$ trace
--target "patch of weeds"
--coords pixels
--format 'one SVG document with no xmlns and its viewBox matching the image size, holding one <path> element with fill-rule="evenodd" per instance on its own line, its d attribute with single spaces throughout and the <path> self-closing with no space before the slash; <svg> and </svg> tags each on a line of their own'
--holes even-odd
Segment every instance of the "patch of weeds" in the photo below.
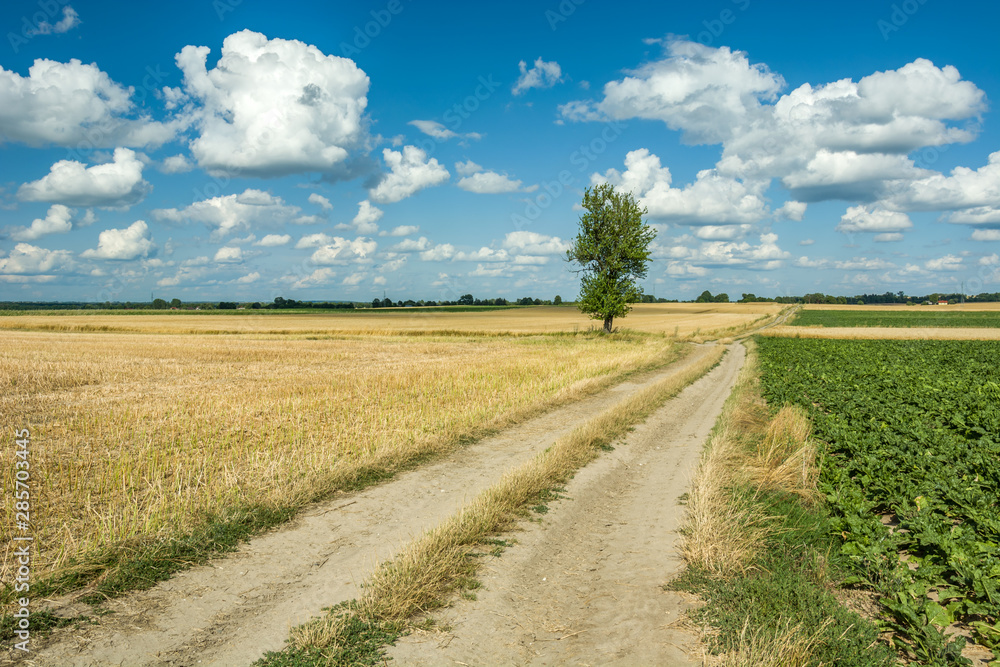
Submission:
<svg viewBox="0 0 1000 667">
<path fill-rule="evenodd" d="M 895 653 L 881 640 L 877 626 L 840 605 L 831 592 L 842 580 L 846 570 L 839 565 L 840 552 L 823 509 L 807 507 L 793 495 L 767 492 L 759 494 L 758 500 L 770 516 L 781 517 L 779 526 L 751 567 L 743 574 L 720 578 L 697 568 L 690 568 L 664 588 L 694 592 L 708 603 L 692 614 L 695 620 L 712 626 L 718 632 L 709 639 L 709 648 L 715 654 L 731 652 L 746 646 L 748 628 L 759 637 L 778 637 L 792 628 L 797 637 L 816 637 L 809 651 L 809 665 L 828 665 L 870 667 L 889 667 L 895 664 Z"/>
<path fill-rule="evenodd" d="M 500 557 L 506 548 L 510 547 L 516 544 L 516 540 L 509 540 L 494 538 L 487 538 L 480 542 L 484 545 L 494 547 L 488 552 L 495 557 Z"/>
<path fill-rule="evenodd" d="M 677 499 L 677 505 L 687 505 L 690 496 L 688 492 L 681 494 Z"/>
<path fill-rule="evenodd" d="M 48 635 L 53 629 L 90 621 L 89 617 L 84 616 L 72 618 L 59 617 L 48 611 L 38 611 L 30 613 L 29 621 L 30 625 L 29 630 L 31 639 L 34 640 Z M 5 614 L 0 619 L 0 641 L 7 643 L 15 640 L 19 622 L 22 619 L 15 618 L 13 614 Z"/>
<path fill-rule="evenodd" d="M 253 663 L 254 667 L 314 667 L 332 665 L 369 666 L 384 665 L 387 660 L 385 648 L 391 645 L 406 632 L 403 623 L 381 622 L 364 619 L 357 612 L 357 602 L 352 600 L 336 606 L 329 611 L 337 613 L 340 623 L 337 639 L 331 646 L 322 649 L 314 648 L 305 649 L 289 646 L 281 651 L 266 653 L 264 657 Z"/>
</svg>

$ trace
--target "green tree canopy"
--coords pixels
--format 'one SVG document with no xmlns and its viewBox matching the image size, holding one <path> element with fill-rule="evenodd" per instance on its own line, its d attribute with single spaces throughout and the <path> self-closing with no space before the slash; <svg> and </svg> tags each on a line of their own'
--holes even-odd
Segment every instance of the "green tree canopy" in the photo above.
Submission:
<svg viewBox="0 0 1000 667">
<path fill-rule="evenodd" d="M 648 211 L 639 207 L 632 193 L 617 192 L 609 183 L 586 189 L 582 200 L 585 211 L 579 221 L 580 230 L 567 253 L 567 259 L 580 265 L 581 285 L 579 309 L 594 319 L 603 319 L 605 332 L 611 333 L 614 318 L 625 316 L 642 295 L 636 281 L 645 277 L 650 254 L 649 245 L 656 235 L 656 231 L 643 223 L 642 216 Z"/>
</svg>

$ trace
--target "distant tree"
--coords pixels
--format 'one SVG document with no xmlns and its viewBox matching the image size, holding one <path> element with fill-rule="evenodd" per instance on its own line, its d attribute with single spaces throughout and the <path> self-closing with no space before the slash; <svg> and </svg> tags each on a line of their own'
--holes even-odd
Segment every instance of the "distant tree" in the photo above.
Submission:
<svg viewBox="0 0 1000 667">
<path fill-rule="evenodd" d="M 372 304 L 371 303 L 372 308 L 377 308 L 381 307 L 382 304 L 380 299 L 377 298 L 373 299 Z"/>
<path fill-rule="evenodd" d="M 729 303 L 729 297 L 727 293 L 720 293 L 713 298 L 714 302 L 721 303 Z"/>
<path fill-rule="evenodd" d="M 157 298 L 152 301 L 152 308 L 158 310 L 168 309 L 168 304 L 163 298 Z"/>
<path fill-rule="evenodd" d="M 218 309 L 222 310 L 237 309 L 237 304 L 233 302 L 220 302 L 217 307 Z"/>
<path fill-rule="evenodd" d="M 182 304 L 181 300 L 177 298 L 173 298 L 170 303 L 171 308 L 179 308 L 183 305 Z"/>
<path fill-rule="evenodd" d="M 383 299 L 381 303 L 382 307 L 392 307 L 393 305 L 392 301 L 386 297 L 386 298 Z"/>
<path fill-rule="evenodd" d="M 562 303 L 562 298 L 560 295 L 556 295 L 553 300 L 553 304 L 556 305 L 561 305 Z"/>
<path fill-rule="evenodd" d="M 458 305 L 474 305 L 474 298 L 472 294 L 466 294 L 461 296 L 458 300 Z"/>
<path fill-rule="evenodd" d="M 609 183 L 585 190 L 582 204 L 585 212 L 579 219 L 580 230 L 567 253 L 567 260 L 578 264 L 582 273 L 579 309 L 594 319 L 602 319 L 606 333 L 612 332 L 614 318 L 626 316 L 635 302 L 642 296 L 636 281 L 646 277 L 650 253 L 649 246 L 656 234 L 655 230 L 644 223 L 642 217 L 648 211 L 638 206 L 632 193 L 619 193 Z"/>
<path fill-rule="evenodd" d="M 696 299 L 696 303 L 707 303 L 714 302 L 714 298 L 710 291 L 706 290 Z"/>
</svg>

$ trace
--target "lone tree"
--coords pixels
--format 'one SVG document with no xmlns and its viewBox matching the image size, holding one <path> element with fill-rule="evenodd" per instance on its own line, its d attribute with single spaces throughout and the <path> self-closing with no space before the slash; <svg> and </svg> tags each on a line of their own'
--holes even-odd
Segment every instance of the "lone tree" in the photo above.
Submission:
<svg viewBox="0 0 1000 667">
<path fill-rule="evenodd" d="M 567 252 L 567 260 L 582 266 L 576 273 L 582 273 L 579 309 L 594 319 L 603 319 L 605 332 L 611 333 L 614 317 L 624 317 L 631 309 L 630 304 L 638 301 L 642 295 L 635 281 L 646 277 L 650 252 L 648 248 L 657 232 L 643 223 L 642 216 L 647 212 L 645 208 L 640 209 L 632 193 L 619 193 L 608 183 L 584 190 L 583 207 L 586 211 L 580 218 L 580 231 Z"/>
</svg>

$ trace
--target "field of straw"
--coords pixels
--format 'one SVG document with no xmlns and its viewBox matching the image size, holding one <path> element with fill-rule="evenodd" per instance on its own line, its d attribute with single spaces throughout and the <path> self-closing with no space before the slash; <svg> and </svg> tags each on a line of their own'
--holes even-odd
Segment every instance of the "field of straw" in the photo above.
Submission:
<svg viewBox="0 0 1000 667">
<path fill-rule="evenodd" d="M 8 429 L 31 429 L 32 531 L 40 551 L 33 564 L 33 581 L 126 544 L 191 533 L 210 518 L 239 507 L 295 507 L 407 465 L 605 384 L 613 377 L 682 356 L 684 348 L 668 337 L 639 334 L 609 337 L 591 335 L 501 336 L 368 335 L 315 338 L 307 335 L 223 334 L 83 333 L 7 330 L 0 333 L 0 407 Z M 310 317 L 266 316 L 253 321 L 311 330 Z M 2 473 L 4 489 L 13 488 L 13 444 L 8 437 Z M 238 318 L 217 316 L 176 320 L 229 329 Z M 169 318 L 101 316 L 127 325 L 174 322 Z M 11 503 L 0 504 L 0 526 L 14 526 Z M 10 540 L 3 539 L 1 563 L 11 567 Z M 72 329 L 72 320 L 61 316 L 52 319 Z"/>
<path fill-rule="evenodd" d="M 499 310 L 446 312 L 416 308 L 382 309 L 286 314 L 281 311 L 227 311 L 223 314 L 210 311 L 79 311 L 73 314 L 58 312 L 6 316 L 0 312 L 0 329 L 89 332 L 98 332 L 244 334 L 248 333 L 310 335 L 413 333 L 465 333 L 483 335 L 583 332 L 602 326 L 602 322 L 590 319 L 570 305 Z M 782 307 L 772 303 L 745 304 L 636 304 L 628 317 L 615 320 L 615 327 L 682 337 L 732 336 L 759 325 L 778 314 Z"/>
</svg>

